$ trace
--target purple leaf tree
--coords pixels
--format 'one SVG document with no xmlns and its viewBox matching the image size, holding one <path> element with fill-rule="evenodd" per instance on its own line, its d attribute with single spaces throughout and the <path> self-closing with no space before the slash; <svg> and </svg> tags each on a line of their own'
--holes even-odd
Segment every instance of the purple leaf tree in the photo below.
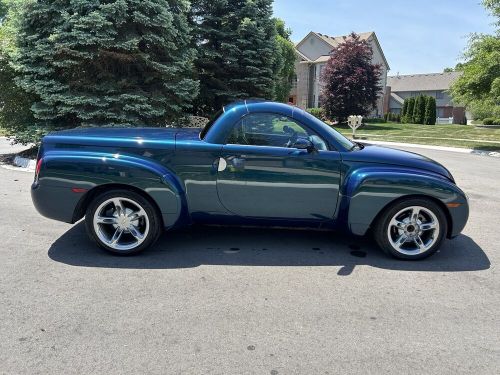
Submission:
<svg viewBox="0 0 500 375">
<path fill-rule="evenodd" d="M 323 85 L 322 96 L 323 107 L 326 115 L 329 119 L 337 119 L 341 122 L 345 122 L 348 116 L 353 115 L 367 116 L 375 108 L 377 100 L 382 88 L 379 84 L 382 72 L 381 65 L 372 63 L 373 51 L 368 41 L 360 39 L 359 35 L 352 33 L 331 52 L 331 56 L 325 67 L 322 78 Z"/>
</svg>

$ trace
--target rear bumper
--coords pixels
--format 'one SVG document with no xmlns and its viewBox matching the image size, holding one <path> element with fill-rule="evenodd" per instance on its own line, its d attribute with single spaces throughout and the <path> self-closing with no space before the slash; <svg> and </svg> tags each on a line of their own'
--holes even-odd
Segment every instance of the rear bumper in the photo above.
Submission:
<svg viewBox="0 0 500 375">
<path fill-rule="evenodd" d="M 81 198 L 81 194 L 76 194 L 66 187 L 59 187 L 43 185 L 36 182 L 31 185 L 31 195 L 33 203 L 38 212 L 43 216 L 51 219 L 68 223 L 73 223 L 75 210 Z"/>
</svg>

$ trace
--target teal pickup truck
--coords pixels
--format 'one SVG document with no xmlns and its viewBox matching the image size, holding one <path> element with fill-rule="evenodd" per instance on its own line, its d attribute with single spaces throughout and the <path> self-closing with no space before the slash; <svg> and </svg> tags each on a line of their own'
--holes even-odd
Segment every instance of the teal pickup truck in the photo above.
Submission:
<svg viewBox="0 0 500 375">
<path fill-rule="evenodd" d="M 445 238 L 453 238 L 463 230 L 468 218 L 468 200 L 447 169 L 436 162 L 417 154 L 350 141 L 321 121 L 302 110 L 289 105 L 260 101 L 243 101 L 226 106 L 202 129 L 150 128 L 84 128 L 52 133 L 44 137 L 38 156 L 35 180 L 32 186 L 32 197 L 36 208 L 43 216 L 69 223 L 75 223 L 84 217 L 88 234 L 103 249 L 118 254 L 137 253 L 152 245 L 164 230 L 196 223 L 344 229 L 356 235 L 371 233 L 381 249 L 398 258 L 414 260 L 424 258 L 436 252 Z"/>
</svg>

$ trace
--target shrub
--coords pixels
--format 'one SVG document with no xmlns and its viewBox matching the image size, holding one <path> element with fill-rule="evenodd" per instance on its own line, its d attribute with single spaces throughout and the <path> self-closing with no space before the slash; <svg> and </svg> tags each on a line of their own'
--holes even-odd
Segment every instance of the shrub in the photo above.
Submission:
<svg viewBox="0 0 500 375">
<path fill-rule="evenodd" d="M 364 118 L 364 123 L 372 123 L 374 124 L 379 123 L 381 123 L 379 124 L 388 122 L 383 118 L 366 118 L 365 120 Z"/>
<path fill-rule="evenodd" d="M 387 122 L 391 114 L 390 112 L 386 113 L 384 115 L 384 120 Z"/>
<path fill-rule="evenodd" d="M 323 121 L 326 120 L 325 115 L 323 108 L 308 108 L 306 111 L 312 115 L 318 118 Z"/>
<path fill-rule="evenodd" d="M 483 125 L 493 125 L 497 123 L 499 123 L 493 118 L 485 118 L 483 121 Z"/>
<path fill-rule="evenodd" d="M 396 120 L 395 121 L 399 123 L 401 123 L 401 115 L 399 114 L 396 115 Z"/>
</svg>

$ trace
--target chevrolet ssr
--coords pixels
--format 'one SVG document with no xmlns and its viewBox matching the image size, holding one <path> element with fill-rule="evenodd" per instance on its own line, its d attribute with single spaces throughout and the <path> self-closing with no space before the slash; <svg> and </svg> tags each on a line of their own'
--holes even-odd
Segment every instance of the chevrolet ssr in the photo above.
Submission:
<svg viewBox="0 0 500 375">
<path fill-rule="evenodd" d="M 225 106 L 203 129 L 171 128 L 80 128 L 52 133 L 44 137 L 39 152 L 31 197 L 39 213 L 49 218 L 73 224 L 85 217 L 86 228 L 91 238 L 103 249 L 119 254 L 137 253 L 152 245 L 164 230 L 196 223 L 231 225 L 250 225 L 345 229 L 356 235 L 363 235 L 370 232 L 381 249 L 394 257 L 412 260 L 421 259 L 435 253 L 445 239 L 457 236 L 466 224 L 469 212 L 467 196 L 457 186 L 450 172 L 437 162 L 417 154 L 350 141 L 317 118 L 294 106 L 264 101 L 242 101 Z"/>
</svg>

